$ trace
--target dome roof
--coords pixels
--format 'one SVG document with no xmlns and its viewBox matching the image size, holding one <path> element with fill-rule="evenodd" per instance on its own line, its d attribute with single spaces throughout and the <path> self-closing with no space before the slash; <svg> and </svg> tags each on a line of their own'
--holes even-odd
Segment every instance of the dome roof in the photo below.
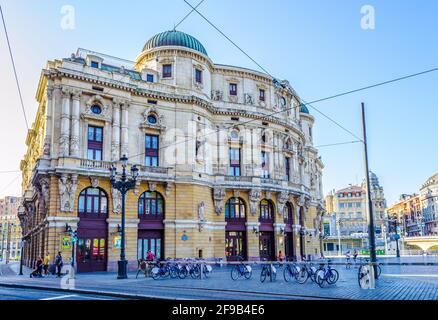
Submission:
<svg viewBox="0 0 438 320">
<path fill-rule="evenodd" d="M 306 105 L 305 104 L 301 104 L 300 107 L 300 113 L 310 114 L 310 113 Z"/>
<path fill-rule="evenodd" d="M 143 51 L 150 50 L 157 47 L 166 46 L 180 46 L 189 48 L 197 51 L 207 56 L 207 53 L 204 47 L 197 39 L 192 36 L 180 31 L 174 30 L 170 30 L 172 31 L 167 31 L 157 34 L 148 40 L 144 46 Z"/>
</svg>

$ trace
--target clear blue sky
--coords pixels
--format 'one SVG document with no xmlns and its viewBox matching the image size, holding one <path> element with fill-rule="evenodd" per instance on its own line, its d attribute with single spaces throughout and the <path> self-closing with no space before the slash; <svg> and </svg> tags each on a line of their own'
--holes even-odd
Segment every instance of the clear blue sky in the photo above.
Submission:
<svg viewBox="0 0 438 320">
<path fill-rule="evenodd" d="M 205 0 L 199 9 L 271 73 L 281 79 L 288 79 L 303 99 L 309 101 L 366 85 L 438 66 L 437 52 L 438 2 L 429 0 L 411 1 L 384 0 L 379 1 L 357 0 L 265 1 Z M 139 54 L 144 43 L 155 34 L 172 28 L 190 9 L 183 0 L 155 1 L 59 1 L 55 0 L 25 1 L 3 0 L 2 4 L 5 13 L 29 119 L 33 119 L 36 110 L 35 93 L 41 69 L 48 59 L 67 57 L 81 47 L 133 60 Z M 438 72 L 318 104 L 315 106 L 357 134 L 361 135 L 360 116 L 360 102 L 365 102 L 367 107 L 370 167 L 378 176 L 385 190 L 389 204 L 396 200 L 400 194 L 416 192 L 427 178 L 438 171 L 437 125 L 438 111 L 435 94 L 437 90 Z M 0 30 L 0 95 L 3 99 L 0 111 L 0 141 L 3 152 L 0 161 L 0 170 L 18 170 L 20 161 L 25 151 L 24 139 L 26 134 L 5 42 L 4 31 Z M 325 163 L 324 178 L 324 192 L 361 181 L 364 174 L 362 148 L 360 144 L 319 149 Z M 201 41 L 214 62 L 257 68 L 251 61 L 231 45 L 194 12 L 178 29 L 193 35 Z M 355 140 L 311 109 L 316 118 L 315 144 L 320 145 Z M 0 197 L 9 194 L 20 194 L 19 178 L 6 187 L 19 173 L 0 174 Z M 376 12 L 376 30 L 363 30 L 360 26 L 362 5 L 374 5 Z M 67 4 L 76 7 L 76 29 L 64 30 L 60 27 L 62 6 Z M 191 0 L 193 5 L 199 1 Z"/>
</svg>

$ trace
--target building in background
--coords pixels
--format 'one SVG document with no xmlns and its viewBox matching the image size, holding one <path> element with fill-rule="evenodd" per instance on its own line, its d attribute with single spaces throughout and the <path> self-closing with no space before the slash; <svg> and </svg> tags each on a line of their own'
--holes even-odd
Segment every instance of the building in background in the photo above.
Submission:
<svg viewBox="0 0 438 320">
<path fill-rule="evenodd" d="M 438 173 L 429 178 L 421 187 L 420 191 L 423 221 L 424 225 L 424 235 L 429 236 L 438 236 Z"/>
<path fill-rule="evenodd" d="M 396 224 L 399 227 L 397 233 L 400 233 L 400 236 L 411 237 L 424 235 L 424 224 L 422 210 L 421 199 L 419 194 L 402 194 L 398 202 L 397 202 L 387 209 L 387 215 L 390 220 L 388 233 L 395 233 L 394 228 Z M 398 221 L 394 222 L 395 217 Z"/>
<path fill-rule="evenodd" d="M 21 232 L 20 221 L 18 217 L 18 210 L 21 200 L 19 197 L 6 197 L 0 200 L 0 260 L 7 262 L 11 260 L 20 260 L 22 234 Z"/>
<path fill-rule="evenodd" d="M 23 179 L 23 212 L 20 217 L 23 224 L 25 241 L 24 260 L 29 266 L 45 251 L 53 252 L 62 251 L 64 257 L 71 257 L 72 249 L 66 226 L 77 231 L 76 266 L 78 272 L 116 270 L 120 252 L 121 194 L 110 186 L 110 167 L 114 164 L 121 170 L 120 156 L 127 155 L 130 165 L 137 165 L 140 169 L 137 188 L 126 196 L 126 255 L 131 269 L 137 268 L 137 259 L 145 258 L 147 250 L 153 250 L 159 258 L 196 257 L 235 260 L 240 256 L 249 259 L 274 259 L 279 251 L 297 259 L 321 255 L 321 217 L 323 213 L 322 178 L 323 163 L 313 143 L 314 118 L 287 80 L 275 79 L 261 72 L 234 66 L 215 64 L 197 39 L 180 31 L 173 30 L 155 35 L 145 45 L 135 62 L 129 61 L 82 49 L 68 58 L 49 61 L 41 76 L 37 92 L 38 108 L 35 119 L 26 139 L 28 150 L 21 163 Z"/>
<path fill-rule="evenodd" d="M 323 217 L 323 226 L 324 234 L 323 247 L 325 255 L 342 254 L 349 250 L 357 250 L 366 253 L 369 249 L 368 233 L 369 219 L 367 207 L 365 181 L 360 186 L 356 185 L 351 185 L 348 187 L 337 191 L 333 191 L 325 198 L 327 214 Z M 377 177 L 374 173 L 370 172 L 370 184 L 375 226 L 376 244 L 379 253 L 386 249 L 386 226 L 387 222 L 385 210 L 386 206 L 386 202 L 383 189 L 380 185 Z"/>
</svg>

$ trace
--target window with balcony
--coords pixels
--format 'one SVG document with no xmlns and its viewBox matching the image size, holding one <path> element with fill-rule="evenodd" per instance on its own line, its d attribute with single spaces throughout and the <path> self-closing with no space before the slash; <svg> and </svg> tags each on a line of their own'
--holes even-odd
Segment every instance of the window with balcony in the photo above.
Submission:
<svg viewBox="0 0 438 320">
<path fill-rule="evenodd" d="M 158 167 L 159 163 L 159 143 L 158 139 L 159 137 L 160 136 L 147 134 L 145 137 L 145 165 L 147 166 L 154 167 Z"/>
<path fill-rule="evenodd" d="M 235 83 L 230 83 L 229 86 L 229 94 L 232 96 L 236 96 L 237 94 L 237 84 Z"/>
<path fill-rule="evenodd" d="M 265 151 L 261 151 L 261 156 L 262 174 L 262 178 L 266 178 L 266 179 L 270 178 L 269 167 L 269 153 Z"/>
<path fill-rule="evenodd" d="M 102 160 L 103 138 L 103 127 L 89 126 L 88 129 L 88 143 L 87 158 L 90 160 L 97 160 L 101 161 Z"/>
<path fill-rule="evenodd" d="M 164 64 L 163 67 L 163 78 L 171 78 L 172 76 L 172 65 L 170 64 Z"/>
<path fill-rule="evenodd" d="M 241 174 L 241 161 L 240 157 L 241 151 L 240 153 L 240 148 L 234 148 L 230 147 L 229 150 L 229 156 L 230 162 L 229 171 L 229 175 L 234 176 L 240 176 Z"/>
</svg>

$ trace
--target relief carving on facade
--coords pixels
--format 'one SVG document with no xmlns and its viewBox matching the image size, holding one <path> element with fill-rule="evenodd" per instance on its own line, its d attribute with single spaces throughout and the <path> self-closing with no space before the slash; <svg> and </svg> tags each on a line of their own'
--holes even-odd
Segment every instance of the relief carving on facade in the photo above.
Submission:
<svg viewBox="0 0 438 320">
<path fill-rule="evenodd" d="M 245 104 L 250 105 L 254 105 L 254 100 L 252 95 L 247 93 L 244 94 Z"/>
<path fill-rule="evenodd" d="M 172 184 L 168 182 L 166 182 L 165 187 L 165 194 L 166 196 L 170 196 L 170 195 L 172 188 Z"/>
<path fill-rule="evenodd" d="M 223 99 L 223 92 L 219 90 L 212 90 L 211 93 L 211 99 L 215 101 L 222 101 Z"/>
<path fill-rule="evenodd" d="M 50 178 L 48 177 L 43 177 L 41 178 L 40 178 L 37 185 L 38 187 L 38 196 L 41 202 L 43 203 L 44 212 L 46 215 L 48 210 L 49 204 L 49 198 L 50 182 Z"/>
<path fill-rule="evenodd" d="M 113 203 L 113 213 L 120 214 L 122 211 L 122 195 L 120 191 L 114 188 L 111 188 L 111 191 Z"/>
<path fill-rule="evenodd" d="M 149 191 L 154 192 L 156 191 L 157 187 L 157 183 L 155 182 L 149 182 Z"/>
<path fill-rule="evenodd" d="M 250 206 L 250 212 L 253 216 L 257 214 L 257 211 L 258 205 L 261 199 L 261 190 L 257 189 L 252 189 L 249 194 Z"/>
<path fill-rule="evenodd" d="M 278 194 L 277 201 L 278 211 L 278 215 L 283 215 L 284 209 L 285 206 L 287 201 L 289 200 L 289 196 L 288 192 L 283 191 L 279 193 Z"/>
<path fill-rule="evenodd" d="M 198 213 L 199 227 L 199 231 L 202 232 L 204 226 L 206 221 L 205 214 L 205 205 L 204 201 L 201 201 L 198 205 Z"/>
<path fill-rule="evenodd" d="M 219 215 L 221 214 L 223 205 L 223 201 L 225 197 L 225 188 L 217 187 L 213 189 L 213 197 L 215 209 L 216 214 Z"/>
<path fill-rule="evenodd" d="M 78 182 L 77 180 L 78 176 L 74 175 L 62 174 L 58 181 L 58 185 L 60 198 L 60 212 L 73 212 L 74 207 L 75 197 Z"/>
<path fill-rule="evenodd" d="M 110 122 L 112 118 L 111 115 L 108 105 L 105 102 L 104 98 L 99 95 L 94 95 L 96 96 L 92 96 L 86 103 L 86 106 L 84 112 L 82 113 L 82 117 L 85 117 L 94 119 L 98 120 L 102 120 Z M 102 109 L 100 114 L 97 114 L 92 111 L 92 106 L 98 104 Z"/>
<path fill-rule="evenodd" d="M 99 179 L 94 177 L 90 177 L 89 180 L 90 178 L 90 183 L 93 188 L 98 188 L 99 186 Z"/>
</svg>

